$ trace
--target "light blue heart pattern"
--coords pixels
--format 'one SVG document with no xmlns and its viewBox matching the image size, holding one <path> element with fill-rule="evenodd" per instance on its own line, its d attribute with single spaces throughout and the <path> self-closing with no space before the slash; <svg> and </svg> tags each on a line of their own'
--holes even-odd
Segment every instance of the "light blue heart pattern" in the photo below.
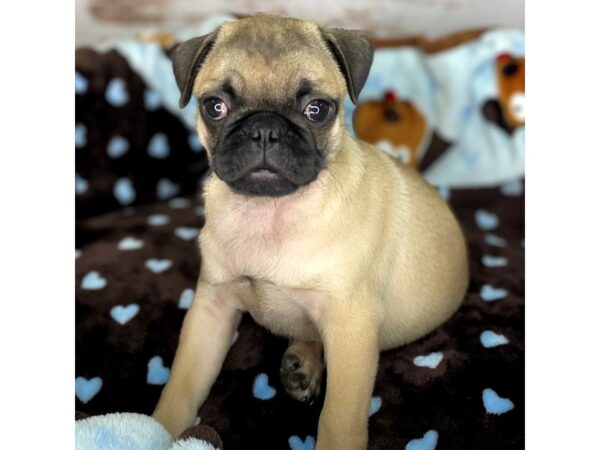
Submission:
<svg viewBox="0 0 600 450">
<path fill-rule="evenodd" d="M 140 309 L 139 304 L 130 304 L 126 306 L 118 305 L 112 308 L 110 312 L 111 317 L 119 324 L 124 325 L 137 315 Z"/>
<path fill-rule="evenodd" d="M 190 133 L 188 137 L 188 144 L 190 147 L 194 152 L 198 152 L 202 151 L 202 146 L 196 133 Z"/>
<path fill-rule="evenodd" d="M 171 221 L 170 220 L 169 216 L 162 214 L 156 214 L 149 216 L 147 219 L 147 223 L 151 226 L 162 226 L 167 224 Z"/>
<path fill-rule="evenodd" d="M 167 136 L 163 133 L 156 133 L 151 139 L 148 145 L 148 154 L 152 157 L 156 159 L 164 159 L 168 157 L 170 153 L 170 148 Z"/>
<path fill-rule="evenodd" d="M 142 240 L 136 239 L 130 236 L 123 238 L 118 244 L 118 249 L 122 251 L 128 251 L 137 250 L 143 247 L 144 246 L 144 242 Z"/>
<path fill-rule="evenodd" d="M 289 445 L 291 450 L 313 450 L 315 446 L 316 442 L 314 437 L 309 435 L 308 434 L 303 442 L 298 435 L 292 435 L 288 440 Z"/>
<path fill-rule="evenodd" d="M 145 267 L 154 273 L 158 274 L 163 272 L 169 269 L 172 265 L 172 261 L 166 259 L 162 259 L 152 258 L 145 261 Z"/>
<path fill-rule="evenodd" d="M 268 375 L 264 373 L 260 373 L 255 379 L 253 386 L 253 394 L 255 398 L 262 400 L 268 400 L 273 398 L 276 394 L 276 389 L 269 385 Z"/>
<path fill-rule="evenodd" d="M 75 129 L 75 147 L 78 148 L 83 148 L 87 143 L 87 129 L 85 125 L 81 123 L 77 123 Z"/>
<path fill-rule="evenodd" d="M 129 101 L 129 97 L 124 80 L 120 78 L 113 78 L 108 84 L 106 88 L 105 94 L 105 98 L 108 103 L 116 107 L 120 107 L 125 105 Z"/>
<path fill-rule="evenodd" d="M 75 187 L 75 191 L 77 195 L 85 194 L 84 193 L 88 191 L 89 184 L 87 181 L 77 174 L 76 173 Z"/>
<path fill-rule="evenodd" d="M 98 271 L 89 271 L 83 278 L 81 284 L 81 288 L 85 290 L 100 290 L 104 288 L 107 284 L 107 280 L 100 275 Z"/>
<path fill-rule="evenodd" d="M 502 267 L 506 266 L 508 261 L 505 257 L 488 255 L 484 255 L 481 259 L 482 264 L 486 267 L 493 268 Z"/>
<path fill-rule="evenodd" d="M 190 227 L 177 227 L 175 230 L 175 235 L 180 238 L 189 241 L 195 239 L 198 235 L 200 230 L 198 228 Z"/>
<path fill-rule="evenodd" d="M 179 198 L 173 198 L 173 199 L 169 201 L 169 207 L 172 209 L 185 209 L 190 207 L 191 206 L 191 202 L 187 199 L 177 197 Z"/>
<path fill-rule="evenodd" d="M 82 95 L 86 93 L 88 89 L 89 85 L 88 81 L 82 74 L 77 71 L 75 73 L 75 90 L 76 94 L 78 94 Z"/>
<path fill-rule="evenodd" d="M 486 388 L 482 394 L 483 403 L 486 410 L 489 414 L 501 415 L 513 409 L 515 404 L 510 400 L 506 398 L 499 397 L 497 393 L 490 388 Z"/>
<path fill-rule="evenodd" d="M 476 211 L 475 216 L 475 221 L 478 227 L 482 230 L 487 231 L 495 229 L 499 224 L 499 220 L 497 216 L 493 213 L 481 209 Z"/>
<path fill-rule="evenodd" d="M 484 239 L 487 244 L 499 247 L 505 247 L 507 243 L 506 239 L 500 237 L 491 233 L 487 233 L 484 237 Z"/>
<path fill-rule="evenodd" d="M 103 383 L 102 379 L 100 377 L 96 377 L 89 379 L 80 376 L 76 378 L 75 383 L 76 396 L 82 403 L 86 403 L 96 396 L 102 387 Z"/>
<path fill-rule="evenodd" d="M 485 330 L 487 331 L 482 332 L 480 336 L 480 340 L 482 344 L 485 348 L 491 348 L 507 344 L 509 342 L 507 338 L 502 334 L 498 334 L 490 330 Z"/>
<path fill-rule="evenodd" d="M 136 193 L 132 183 L 128 178 L 119 178 L 115 183 L 113 190 L 113 194 L 117 200 L 121 205 L 129 205 L 134 202 L 136 197 Z"/>
<path fill-rule="evenodd" d="M 373 396 L 370 403 L 369 410 L 369 416 L 371 416 L 379 411 L 381 407 L 382 403 L 382 401 L 381 397 L 377 396 Z"/>
<path fill-rule="evenodd" d="M 189 309 L 191 306 L 194 299 L 195 293 L 196 292 L 192 289 L 188 288 L 183 291 L 180 296 L 178 307 L 182 309 Z"/>
<path fill-rule="evenodd" d="M 157 92 L 152 90 L 146 89 L 144 93 L 144 103 L 146 110 L 153 111 L 159 108 L 161 104 L 161 100 L 160 96 Z"/>
<path fill-rule="evenodd" d="M 116 136 L 112 137 L 107 146 L 107 153 L 111 159 L 116 159 L 124 155 L 128 152 L 129 148 L 129 141 L 122 136 Z"/>
<path fill-rule="evenodd" d="M 158 180 L 157 189 L 157 195 L 159 199 L 164 200 L 171 198 L 178 194 L 181 188 L 176 184 L 165 178 Z"/>
<path fill-rule="evenodd" d="M 413 362 L 416 366 L 423 367 L 427 367 L 433 369 L 437 368 L 437 367 L 443 358 L 443 353 L 439 352 L 434 352 L 427 355 L 418 356 L 414 358 Z"/>
<path fill-rule="evenodd" d="M 438 441 L 438 432 L 434 430 L 430 430 L 425 433 L 423 437 L 419 439 L 413 439 L 406 445 L 405 450 L 433 450 L 436 448 Z"/>
<path fill-rule="evenodd" d="M 487 302 L 491 302 L 499 300 L 505 298 L 508 294 L 508 290 L 500 288 L 496 288 L 488 284 L 483 284 L 480 290 L 480 295 L 483 300 Z"/>
<path fill-rule="evenodd" d="M 148 364 L 147 379 L 147 383 L 153 385 L 164 385 L 168 380 L 170 373 L 170 369 L 163 366 L 163 358 L 159 356 L 154 356 L 149 360 Z"/>
</svg>

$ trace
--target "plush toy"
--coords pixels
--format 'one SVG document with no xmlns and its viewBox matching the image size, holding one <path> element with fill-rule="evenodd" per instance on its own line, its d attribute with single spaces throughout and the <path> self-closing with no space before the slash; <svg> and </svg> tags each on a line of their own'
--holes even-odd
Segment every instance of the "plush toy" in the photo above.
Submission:
<svg viewBox="0 0 600 450">
<path fill-rule="evenodd" d="M 422 113 L 409 101 L 397 99 L 396 94 L 392 91 L 387 91 L 381 101 L 369 100 L 358 105 L 353 116 L 353 123 L 356 134 L 360 139 L 373 144 L 393 157 L 400 160 L 406 164 L 416 167 L 429 142 L 430 134 L 426 120 Z"/>
<path fill-rule="evenodd" d="M 212 428 L 206 425 L 197 425 L 187 429 L 175 441 L 162 425 L 150 416 L 136 413 L 112 413 L 104 415 L 87 417 L 76 421 L 76 450 L 214 450 L 223 450 L 223 444 L 217 432 Z"/>
<path fill-rule="evenodd" d="M 498 86 L 500 107 L 504 118 L 509 125 L 513 127 L 523 126 L 525 123 L 525 57 L 517 58 L 508 53 L 501 53 L 496 59 L 496 75 Z"/>
</svg>

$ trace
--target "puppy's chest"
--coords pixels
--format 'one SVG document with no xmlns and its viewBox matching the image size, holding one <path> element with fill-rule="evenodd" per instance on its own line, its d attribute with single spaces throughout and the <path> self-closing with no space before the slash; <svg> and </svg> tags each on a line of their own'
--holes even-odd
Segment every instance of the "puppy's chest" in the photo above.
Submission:
<svg viewBox="0 0 600 450">
<path fill-rule="evenodd" d="M 325 294 L 317 289 L 303 288 L 295 288 L 287 286 L 277 285 L 261 280 L 251 280 L 256 294 L 254 298 L 245 299 L 245 306 L 248 311 L 255 321 L 276 334 L 302 340 L 315 340 L 319 339 L 318 325 L 321 321 L 327 304 L 327 298 Z"/>
</svg>

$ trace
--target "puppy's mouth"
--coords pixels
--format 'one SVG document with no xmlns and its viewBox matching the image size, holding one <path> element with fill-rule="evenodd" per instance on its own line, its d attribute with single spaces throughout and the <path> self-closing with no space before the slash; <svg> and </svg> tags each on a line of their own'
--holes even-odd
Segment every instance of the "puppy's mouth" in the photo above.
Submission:
<svg viewBox="0 0 600 450">
<path fill-rule="evenodd" d="M 252 169 L 247 172 L 242 176 L 234 180 L 229 180 L 228 183 L 235 191 L 247 195 L 270 196 L 276 197 L 286 195 L 295 191 L 299 186 L 294 183 L 280 171 L 271 167 L 260 166 Z"/>
<path fill-rule="evenodd" d="M 282 175 L 277 171 L 266 168 L 259 168 L 253 170 L 249 172 L 248 176 L 252 179 L 261 182 L 271 182 L 277 180 Z"/>
</svg>

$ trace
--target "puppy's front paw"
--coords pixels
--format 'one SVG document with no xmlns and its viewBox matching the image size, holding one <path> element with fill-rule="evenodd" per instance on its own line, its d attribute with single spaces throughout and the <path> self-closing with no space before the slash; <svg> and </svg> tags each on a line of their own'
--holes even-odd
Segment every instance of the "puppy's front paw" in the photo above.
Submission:
<svg viewBox="0 0 600 450">
<path fill-rule="evenodd" d="M 321 382 L 323 367 L 321 360 L 309 352 L 303 352 L 302 349 L 294 348 L 289 348 L 285 353 L 283 357 L 280 369 L 280 375 L 282 383 L 289 395 L 296 400 L 312 404 L 319 395 L 321 390 Z"/>
</svg>

